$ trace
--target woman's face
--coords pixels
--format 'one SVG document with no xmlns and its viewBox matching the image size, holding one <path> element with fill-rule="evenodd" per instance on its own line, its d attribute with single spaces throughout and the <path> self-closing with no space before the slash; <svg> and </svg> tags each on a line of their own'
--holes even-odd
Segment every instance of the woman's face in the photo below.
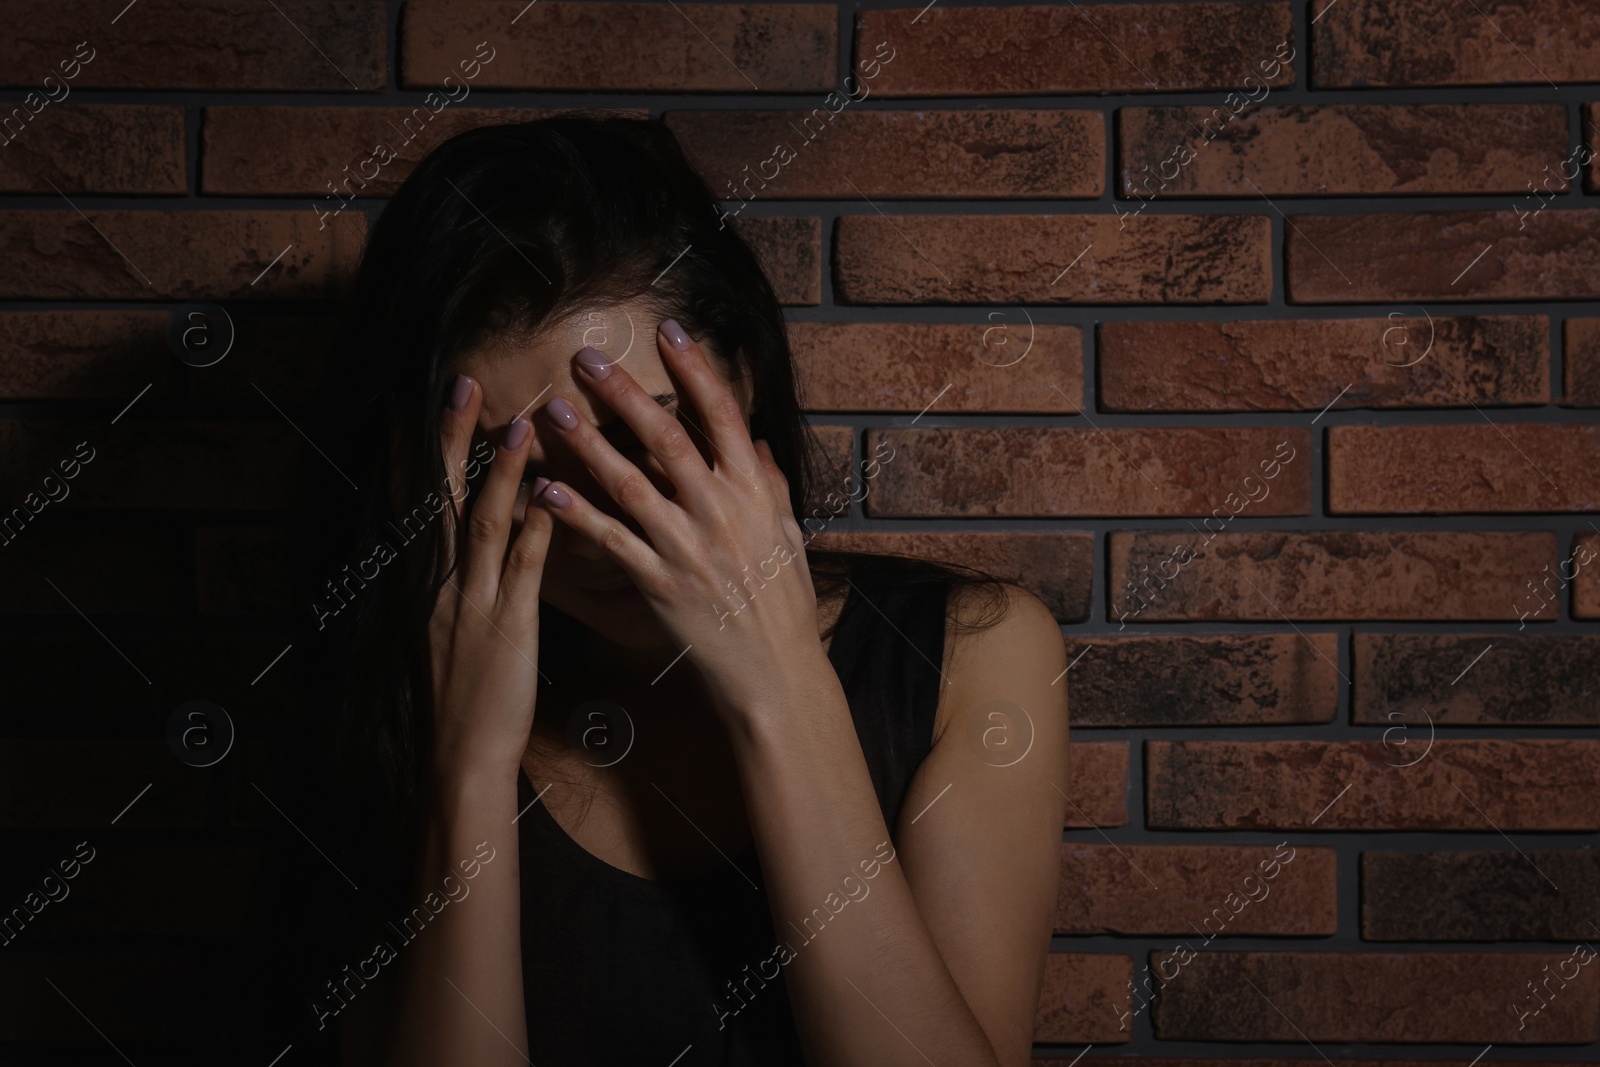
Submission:
<svg viewBox="0 0 1600 1067">
<path fill-rule="evenodd" d="M 659 353 L 657 328 L 662 317 L 636 301 L 577 313 L 531 344 L 513 347 L 487 345 L 462 355 L 453 369 L 476 379 L 484 393 L 475 437 L 498 445 L 509 423 L 520 414 L 530 419 L 533 429 L 527 469 L 512 513 L 512 540 L 520 530 L 531 483 L 539 474 L 571 486 L 589 502 L 618 520 L 649 544 L 648 535 L 597 483 L 542 408 L 556 397 L 565 398 L 583 419 L 600 428 L 620 454 L 640 469 L 669 501 L 676 492 L 661 466 L 636 438 L 630 428 L 587 387 L 573 359 L 584 346 L 594 347 L 629 374 L 669 412 L 677 415 L 710 464 L 708 443 L 699 428 L 699 419 L 668 374 Z M 568 528 L 558 517 L 541 583 L 541 598 L 609 640 L 626 648 L 651 648 L 665 643 L 666 635 L 625 571 L 596 543 Z M 748 419 L 750 409 L 747 379 L 730 381 Z M 713 353 L 712 361 L 726 377 L 727 365 Z"/>
</svg>

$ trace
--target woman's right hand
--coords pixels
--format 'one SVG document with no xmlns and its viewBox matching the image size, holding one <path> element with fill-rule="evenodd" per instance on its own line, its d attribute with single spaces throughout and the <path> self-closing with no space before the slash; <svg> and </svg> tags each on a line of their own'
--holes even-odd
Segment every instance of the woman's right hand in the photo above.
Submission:
<svg viewBox="0 0 1600 1067">
<path fill-rule="evenodd" d="M 466 464 L 483 397 L 480 384 L 463 376 L 443 414 L 441 436 L 456 524 L 463 533 L 460 546 L 445 523 L 445 558 L 457 561 L 454 573 L 442 584 L 428 630 L 433 730 L 432 767 L 435 774 L 453 778 L 478 771 L 515 776 L 531 733 L 536 689 L 540 583 L 554 524 L 552 516 L 530 496 L 517 537 L 507 553 L 515 504 L 533 436 L 530 421 L 520 416 L 507 427 L 475 499 L 467 507 Z"/>
</svg>

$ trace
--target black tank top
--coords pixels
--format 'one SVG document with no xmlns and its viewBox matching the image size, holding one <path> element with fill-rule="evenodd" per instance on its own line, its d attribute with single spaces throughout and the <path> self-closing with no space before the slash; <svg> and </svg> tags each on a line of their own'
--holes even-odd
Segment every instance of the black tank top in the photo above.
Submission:
<svg viewBox="0 0 1600 1067">
<path fill-rule="evenodd" d="M 564 832 L 541 802 L 527 808 L 537 794 L 524 772 L 519 779 L 519 833 L 523 971 L 531 1061 L 557 1065 L 648 1063 L 678 1067 L 803 1063 L 776 945 L 796 942 L 796 934 L 775 935 L 755 845 L 709 874 L 670 880 L 649 880 L 620 870 L 592 855 Z M 827 656 L 839 676 L 887 826 L 892 835 L 909 780 L 930 750 L 942 668 L 948 581 L 921 583 L 865 582 L 857 577 L 846 597 Z"/>
</svg>

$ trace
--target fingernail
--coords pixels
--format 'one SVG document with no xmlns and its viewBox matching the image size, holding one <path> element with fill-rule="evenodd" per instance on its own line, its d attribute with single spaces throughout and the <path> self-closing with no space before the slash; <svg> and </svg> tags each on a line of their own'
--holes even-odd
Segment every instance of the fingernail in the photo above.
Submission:
<svg viewBox="0 0 1600 1067">
<path fill-rule="evenodd" d="M 525 418 L 519 416 L 512 421 L 507 430 L 504 441 L 504 450 L 513 451 L 520 447 L 526 439 L 531 429 L 531 423 Z"/>
<path fill-rule="evenodd" d="M 548 402 L 545 409 L 563 430 L 575 429 L 579 421 L 576 411 L 564 398 L 557 397 Z"/>
<path fill-rule="evenodd" d="M 540 476 L 535 478 L 534 482 L 530 485 L 530 498 L 537 498 L 544 488 L 550 484 L 550 479 Z"/>
<path fill-rule="evenodd" d="M 539 497 L 541 501 L 557 509 L 563 509 L 570 505 L 571 500 L 569 495 L 559 486 L 552 483 L 547 483 Z"/>
<path fill-rule="evenodd" d="M 595 380 L 605 380 L 611 372 L 611 365 L 604 355 L 595 348 L 586 346 L 577 355 L 579 366 Z"/>
<path fill-rule="evenodd" d="M 455 379 L 449 403 L 449 411 L 458 412 L 464 408 L 471 394 L 472 381 L 468 376 L 458 374 Z"/>
<path fill-rule="evenodd" d="M 660 330 L 672 347 L 680 351 L 686 350 L 689 346 L 689 338 L 680 325 L 675 319 L 668 318 L 661 323 Z"/>
</svg>

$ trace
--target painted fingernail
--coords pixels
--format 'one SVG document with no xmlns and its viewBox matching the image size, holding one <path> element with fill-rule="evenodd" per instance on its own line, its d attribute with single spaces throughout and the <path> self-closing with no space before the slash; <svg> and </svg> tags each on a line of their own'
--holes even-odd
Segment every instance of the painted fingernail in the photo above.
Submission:
<svg viewBox="0 0 1600 1067">
<path fill-rule="evenodd" d="M 507 430 L 504 441 L 504 450 L 513 451 L 520 447 L 526 439 L 531 429 L 531 423 L 525 418 L 519 416 L 512 421 Z"/>
<path fill-rule="evenodd" d="M 468 376 L 458 374 L 455 379 L 449 403 L 449 411 L 458 412 L 464 408 L 471 394 L 472 386 L 472 381 Z"/>
<path fill-rule="evenodd" d="M 577 427 L 579 420 L 576 412 L 570 404 L 562 398 L 558 397 L 553 399 L 545 405 L 545 409 L 563 430 L 570 430 Z"/>
<path fill-rule="evenodd" d="M 680 325 L 675 319 L 668 318 L 661 323 L 660 330 L 672 347 L 680 351 L 686 350 L 689 346 L 689 338 Z"/>
<path fill-rule="evenodd" d="M 547 483 L 538 499 L 556 509 L 563 509 L 569 506 L 571 498 L 561 487 L 552 483 Z"/>
<path fill-rule="evenodd" d="M 530 485 L 530 498 L 537 498 L 544 488 L 550 484 L 550 479 L 540 476 L 535 478 L 534 482 Z"/>
<path fill-rule="evenodd" d="M 579 366 L 595 380 L 605 380 L 611 372 L 611 365 L 604 355 L 595 348 L 586 346 L 577 355 Z"/>
</svg>

